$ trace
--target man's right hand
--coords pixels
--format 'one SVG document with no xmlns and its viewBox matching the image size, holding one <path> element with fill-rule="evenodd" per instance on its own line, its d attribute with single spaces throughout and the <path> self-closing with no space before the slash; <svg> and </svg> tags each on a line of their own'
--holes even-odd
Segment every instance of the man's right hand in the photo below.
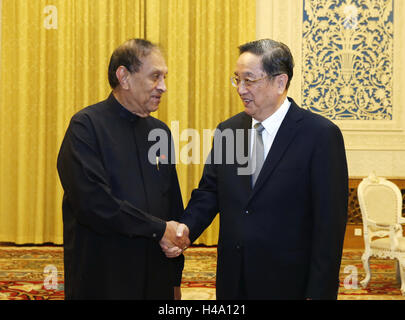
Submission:
<svg viewBox="0 0 405 320">
<path fill-rule="evenodd" d="M 159 243 L 163 251 L 167 257 L 172 258 L 179 256 L 190 244 L 189 235 L 189 229 L 185 224 L 181 224 L 175 221 L 166 222 L 166 229 L 164 234 L 162 238 Z"/>
</svg>

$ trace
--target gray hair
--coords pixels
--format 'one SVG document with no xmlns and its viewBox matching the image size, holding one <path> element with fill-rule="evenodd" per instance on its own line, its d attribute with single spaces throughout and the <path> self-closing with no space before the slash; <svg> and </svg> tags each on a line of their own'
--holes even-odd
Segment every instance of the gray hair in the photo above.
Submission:
<svg viewBox="0 0 405 320">
<path fill-rule="evenodd" d="M 280 74 L 286 74 L 288 77 L 286 88 L 288 89 L 291 80 L 293 76 L 294 61 L 291 53 L 289 48 L 285 44 L 269 39 L 262 39 L 255 41 L 249 42 L 238 47 L 240 54 L 245 52 L 249 52 L 258 56 L 262 56 L 262 67 L 263 69 L 269 77 Z"/>
</svg>

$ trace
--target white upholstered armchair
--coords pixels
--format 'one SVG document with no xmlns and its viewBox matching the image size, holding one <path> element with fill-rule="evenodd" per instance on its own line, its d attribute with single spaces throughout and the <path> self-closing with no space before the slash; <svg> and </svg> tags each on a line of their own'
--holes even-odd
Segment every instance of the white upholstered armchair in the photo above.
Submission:
<svg viewBox="0 0 405 320">
<path fill-rule="evenodd" d="M 367 286 L 371 277 L 369 262 L 371 256 L 380 258 L 397 259 L 397 279 L 401 281 L 401 292 L 405 296 L 405 239 L 403 235 L 401 224 L 405 224 L 405 218 L 402 217 L 402 196 L 398 187 L 393 183 L 372 173 L 370 176 L 362 180 L 358 187 L 358 198 L 362 215 L 365 250 L 362 256 L 362 260 L 366 275 L 365 279 L 360 282 L 363 287 Z"/>
</svg>

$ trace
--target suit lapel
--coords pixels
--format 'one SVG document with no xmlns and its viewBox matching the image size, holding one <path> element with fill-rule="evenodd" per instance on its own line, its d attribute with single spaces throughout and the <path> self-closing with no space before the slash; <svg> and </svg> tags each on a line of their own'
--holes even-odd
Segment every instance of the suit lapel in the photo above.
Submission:
<svg viewBox="0 0 405 320">
<path fill-rule="evenodd" d="M 244 113 L 244 115 L 242 119 L 242 123 L 241 127 L 243 130 L 243 151 L 245 156 L 247 156 L 248 162 L 250 165 L 250 154 L 251 134 L 252 118 L 248 116 L 248 115 Z M 246 194 L 250 194 L 252 190 L 251 178 L 251 174 L 248 174 L 246 171 L 245 174 L 238 174 L 240 177 L 242 185 L 246 192 Z M 246 166 L 242 167 L 237 163 L 236 162 L 237 166 L 236 170 L 244 170 L 249 171 L 250 169 Z M 236 146 L 235 150 L 238 150 L 238 146 Z"/>
<path fill-rule="evenodd" d="M 291 103 L 290 107 L 277 133 L 270 150 L 263 165 L 262 169 L 257 180 L 250 197 L 250 201 L 265 182 L 269 178 L 279 162 L 282 158 L 285 152 L 294 138 L 298 128 L 298 122 L 302 117 L 300 109 L 290 97 L 289 99 Z"/>
</svg>

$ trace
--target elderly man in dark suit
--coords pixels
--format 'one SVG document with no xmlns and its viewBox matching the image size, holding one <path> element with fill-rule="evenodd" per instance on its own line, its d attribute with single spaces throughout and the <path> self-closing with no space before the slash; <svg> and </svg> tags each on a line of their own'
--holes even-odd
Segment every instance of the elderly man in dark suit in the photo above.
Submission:
<svg viewBox="0 0 405 320">
<path fill-rule="evenodd" d="M 109 66 L 109 81 L 113 91 L 106 100 L 83 109 L 73 116 L 60 149 L 57 166 L 64 192 L 63 206 L 65 283 L 65 299 L 167 299 L 180 298 L 180 283 L 184 260 L 183 255 L 171 261 L 161 251 L 161 245 L 171 246 L 180 239 L 176 245 L 184 249 L 189 239 L 176 238 L 175 232 L 178 224 L 174 220 L 179 218 L 184 210 L 175 165 L 167 161 L 173 158 L 170 129 L 163 123 L 149 115 L 158 108 L 162 94 L 166 91 L 165 80 L 167 69 L 164 58 L 157 46 L 143 39 L 131 39 L 117 48 L 112 55 Z M 149 141 L 149 135 L 154 129 L 164 131 L 168 138 L 167 154 L 162 154 L 151 160 L 148 154 L 153 142 Z"/>
<path fill-rule="evenodd" d="M 286 93 L 293 75 L 293 59 L 287 45 L 267 39 L 248 43 L 241 46 L 232 83 L 236 87 L 245 107 L 244 111 L 219 124 L 210 155 L 207 162 L 198 188 L 193 191 L 191 199 L 181 220 L 189 228 L 178 228 L 194 241 L 211 222 L 219 211 L 220 217 L 217 274 L 217 299 L 336 299 L 339 285 L 339 272 L 347 215 L 348 193 L 348 175 L 344 144 L 341 132 L 337 126 L 327 119 L 300 108 Z M 248 168 L 237 159 L 244 159 L 247 154 L 250 161 Z M 226 141 L 229 132 L 233 132 L 235 139 Z M 170 257 L 170 249 L 165 252 Z M 226 161 L 231 157 L 234 161 Z"/>
</svg>

